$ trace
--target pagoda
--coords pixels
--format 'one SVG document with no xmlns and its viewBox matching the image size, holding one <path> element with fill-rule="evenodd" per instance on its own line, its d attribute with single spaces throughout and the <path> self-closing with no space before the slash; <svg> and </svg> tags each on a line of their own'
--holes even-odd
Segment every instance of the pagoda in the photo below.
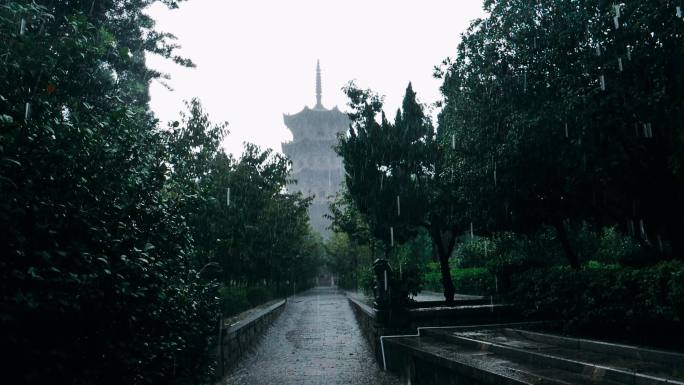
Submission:
<svg viewBox="0 0 684 385">
<path fill-rule="evenodd" d="M 337 142 L 337 134 L 346 131 L 349 126 L 349 118 L 337 108 L 327 109 L 322 105 L 322 93 L 320 63 L 318 61 L 316 71 L 316 105 L 312 108 L 306 106 L 299 112 L 292 115 L 284 114 L 284 123 L 293 135 L 293 141 L 282 144 L 282 152 L 292 161 L 292 175 L 296 182 L 288 188 L 293 192 L 299 191 L 306 196 L 310 196 L 314 198 L 309 210 L 309 217 L 312 228 L 326 238 L 330 233 L 329 229 L 330 221 L 325 216 L 329 211 L 329 203 L 338 190 L 342 180 L 343 172 L 342 160 L 335 152 L 333 148 Z"/>
</svg>

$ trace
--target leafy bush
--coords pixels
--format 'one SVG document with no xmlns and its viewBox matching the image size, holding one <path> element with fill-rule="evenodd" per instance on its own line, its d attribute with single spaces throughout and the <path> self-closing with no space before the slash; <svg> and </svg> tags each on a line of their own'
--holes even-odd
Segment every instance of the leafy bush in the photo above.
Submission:
<svg viewBox="0 0 684 385">
<path fill-rule="evenodd" d="M 226 316 L 237 314 L 249 308 L 250 304 L 247 298 L 247 290 L 245 287 L 233 286 L 223 286 L 219 292 L 222 305 L 223 315 Z"/>
<path fill-rule="evenodd" d="M 472 294 L 481 295 L 493 293 L 496 291 L 496 287 L 495 278 L 487 268 L 468 268 L 466 269 L 452 269 L 452 276 L 456 292 L 460 294 Z"/>
<path fill-rule="evenodd" d="M 595 266 L 578 272 L 566 267 L 558 267 L 533 270 L 514 276 L 513 289 L 508 296 L 509 300 L 517 305 L 526 315 L 537 318 L 562 320 L 566 331 L 584 333 L 603 338 L 624 338 L 639 343 L 668 345 L 681 344 L 684 340 L 678 332 L 684 312 L 683 290 L 684 286 L 684 262 L 672 261 L 641 269 Z"/>
<path fill-rule="evenodd" d="M 362 291 L 366 294 L 373 294 L 373 287 L 375 283 L 375 276 L 373 272 L 372 268 L 368 267 L 366 268 L 360 268 L 358 272 L 359 280 L 359 284 Z"/>
<path fill-rule="evenodd" d="M 454 255 L 451 257 L 455 259 L 455 265 L 464 268 L 482 267 L 486 266 L 487 262 L 494 256 L 496 250 L 495 247 L 495 243 L 490 239 L 482 237 L 477 237 L 477 238 L 461 243 L 455 248 Z"/>
<path fill-rule="evenodd" d="M 480 267 L 478 268 L 464 268 L 452 267 L 451 274 L 454 285 L 457 294 L 465 294 L 484 295 L 496 292 L 496 284 L 494 275 L 488 269 Z M 439 292 L 442 292 L 442 286 L 440 268 L 438 262 L 429 262 L 423 278 L 423 283 L 426 289 Z"/>
<path fill-rule="evenodd" d="M 246 297 L 250 305 L 254 307 L 269 301 L 276 297 L 274 290 L 266 286 L 261 285 L 247 288 Z"/>
<path fill-rule="evenodd" d="M 228 285 L 223 287 L 219 291 L 224 316 L 229 316 L 237 314 L 277 298 L 281 295 L 273 288 L 265 285 L 249 286 L 238 286 Z"/>
</svg>

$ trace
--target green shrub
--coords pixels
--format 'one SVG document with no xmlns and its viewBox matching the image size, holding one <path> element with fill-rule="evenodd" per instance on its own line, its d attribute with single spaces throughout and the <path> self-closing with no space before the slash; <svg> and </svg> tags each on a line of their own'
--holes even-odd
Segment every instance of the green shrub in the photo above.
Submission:
<svg viewBox="0 0 684 385">
<path fill-rule="evenodd" d="M 221 300 L 223 312 L 224 316 L 234 315 L 279 297 L 277 290 L 269 286 L 263 285 L 255 286 L 225 286 L 220 289 L 219 293 Z"/>
<path fill-rule="evenodd" d="M 488 269 L 484 268 L 467 268 L 465 269 L 452 269 L 452 279 L 457 293 L 462 294 L 467 294 L 484 295 L 494 293 L 496 290 L 495 285 L 495 279 Z"/>
<path fill-rule="evenodd" d="M 270 287 L 261 285 L 259 286 L 249 287 L 246 294 L 247 300 L 252 307 L 254 307 L 269 301 L 275 297 L 274 291 Z"/>
<path fill-rule="evenodd" d="M 228 316 L 237 314 L 249 308 L 250 304 L 247 298 L 247 290 L 245 287 L 233 286 L 223 286 L 219 292 L 224 316 Z"/>
<path fill-rule="evenodd" d="M 684 262 L 672 261 L 641 269 L 595 265 L 579 272 L 566 267 L 558 267 L 531 270 L 514 276 L 512 289 L 508 296 L 509 300 L 520 308 L 526 315 L 540 319 L 554 319 L 561 320 L 566 331 L 587 334 L 600 338 L 614 338 L 630 340 L 638 343 L 668 345 L 684 342 L 677 331 L 680 327 L 684 309 Z"/>
<path fill-rule="evenodd" d="M 373 294 L 373 287 L 375 283 L 375 276 L 373 272 L 372 268 L 368 267 L 366 268 L 359 268 L 358 273 L 359 284 L 362 291 L 366 294 Z"/>
<path fill-rule="evenodd" d="M 484 267 L 487 263 L 494 255 L 496 251 L 494 242 L 488 238 L 480 237 L 475 238 L 461 243 L 455 247 L 452 265 L 462 268 Z"/>
<path fill-rule="evenodd" d="M 441 278 L 441 274 L 439 264 L 440 263 L 432 261 L 434 262 L 428 262 L 423 276 L 423 286 L 425 290 L 435 291 L 438 292 L 442 292 L 443 288 Z"/>
<path fill-rule="evenodd" d="M 484 295 L 496 292 L 496 284 L 494 275 L 486 268 L 481 267 L 471 268 L 465 268 L 451 267 L 452 282 L 453 281 L 457 294 L 465 294 Z M 442 279 L 439 263 L 435 262 L 429 262 L 425 270 L 423 277 L 423 287 L 427 290 L 439 292 L 443 292 Z"/>
</svg>

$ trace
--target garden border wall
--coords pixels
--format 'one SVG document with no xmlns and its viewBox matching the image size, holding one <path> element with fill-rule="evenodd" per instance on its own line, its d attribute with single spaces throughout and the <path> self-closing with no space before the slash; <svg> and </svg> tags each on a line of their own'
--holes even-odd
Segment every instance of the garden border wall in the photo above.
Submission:
<svg viewBox="0 0 684 385">
<path fill-rule="evenodd" d="M 255 343 L 282 312 L 285 308 L 288 299 L 283 299 L 266 308 L 247 317 L 232 325 L 224 325 L 222 332 L 222 341 L 220 354 L 223 369 L 222 373 L 224 376 Z"/>
</svg>

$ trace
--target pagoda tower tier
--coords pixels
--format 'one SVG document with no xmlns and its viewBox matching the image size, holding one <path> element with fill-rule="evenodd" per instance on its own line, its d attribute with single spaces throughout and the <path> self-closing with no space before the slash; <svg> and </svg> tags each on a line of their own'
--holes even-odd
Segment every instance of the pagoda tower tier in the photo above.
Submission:
<svg viewBox="0 0 684 385">
<path fill-rule="evenodd" d="M 292 162 L 292 175 L 295 182 L 288 186 L 288 190 L 295 192 L 300 191 L 303 195 L 315 197 L 309 209 L 309 217 L 312 228 L 325 237 L 329 235 L 330 220 L 325 217 L 329 212 L 329 203 L 339 190 L 344 172 L 341 158 L 336 154 L 333 148 L 336 144 L 338 134 L 346 131 L 350 124 L 348 117 L 337 108 L 326 109 L 321 102 L 322 94 L 320 64 L 317 62 L 316 77 L 316 105 L 312 108 L 305 106 L 302 111 L 292 115 L 284 114 L 284 123 L 293 135 L 293 140 L 282 144 L 282 151 Z"/>
</svg>

